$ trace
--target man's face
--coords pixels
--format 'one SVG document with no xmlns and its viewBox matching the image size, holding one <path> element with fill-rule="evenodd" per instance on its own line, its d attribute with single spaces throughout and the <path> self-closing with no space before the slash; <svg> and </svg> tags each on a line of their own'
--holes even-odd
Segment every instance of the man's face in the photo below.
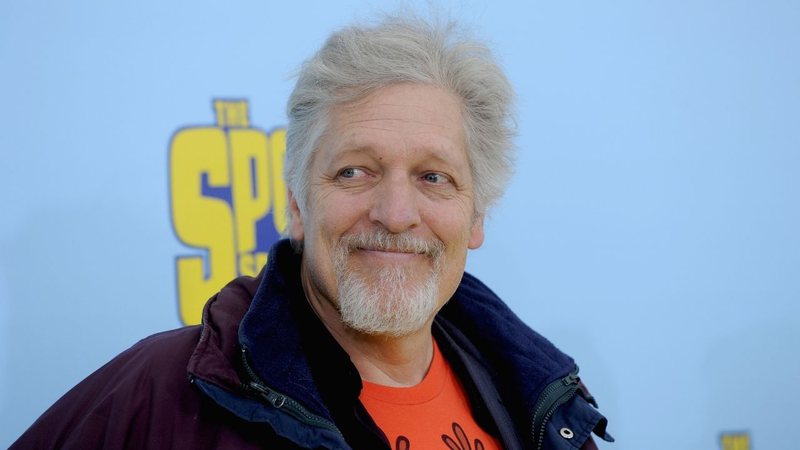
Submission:
<svg viewBox="0 0 800 450">
<path fill-rule="evenodd" d="M 453 294 L 463 274 L 468 248 L 478 248 L 483 240 L 482 217 L 476 217 L 473 206 L 473 181 L 467 155 L 459 99 L 440 88 L 421 84 L 396 84 L 381 89 L 356 103 L 333 108 L 328 131 L 321 141 L 309 169 L 309 186 L 307 203 L 302 215 L 292 197 L 292 238 L 304 241 L 302 265 L 307 295 L 328 302 L 338 310 L 345 325 L 357 331 L 369 334 L 402 336 L 421 329 Z"/>
</svg>

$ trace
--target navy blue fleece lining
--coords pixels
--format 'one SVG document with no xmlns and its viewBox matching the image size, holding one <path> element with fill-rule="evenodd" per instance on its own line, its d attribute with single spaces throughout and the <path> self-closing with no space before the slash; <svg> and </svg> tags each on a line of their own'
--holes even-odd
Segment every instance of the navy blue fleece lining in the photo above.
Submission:
<svg viewBox="0 0 800 450">
<path fill-rule="evenodd" d="M 241 344 L 248 349 L 252 367 L 264 383 L 270 388 L 284 394 L 291 393 L 292 398 L 314 413 L 330 421 L 333 420 L 316 387 L 306 353 L 302 347 L 301 327 L 290 306 L 290 302 L 307 302 L 300 281 L 300 258 L 291 247 L 288 241 L 282 239 L 271 248 L 267 267 L 251 306 L 241 323 L 239 330 L 239 339 Z"/>
</svg>

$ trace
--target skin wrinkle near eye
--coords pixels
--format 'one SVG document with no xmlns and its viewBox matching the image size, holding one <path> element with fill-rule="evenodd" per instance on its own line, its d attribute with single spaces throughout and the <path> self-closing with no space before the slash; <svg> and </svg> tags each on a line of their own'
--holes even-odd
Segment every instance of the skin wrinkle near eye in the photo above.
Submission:
<svg viewBox="0 0 800 450">
<path fill-rule="evenodd" d="M 424 183 L 420 188 L 427 197 L 435 196 L 445 199 L 453 198 L 456 192 L 462 192 L 466 188 L 457 186 L 452 177 L 447 174 L 440 171 L 421 171 L 421 175 L 413 177 Z M 329 180 L 336 185 L 352 191 L 361 188 L 365 189 L 372 185 L 372 182 L 379 182 L 380 180 L 372 174 L 370 170 L 362 167 L 346 167 L 337 171 L 335 176 L 328 176 Z M 360 175 L 355 173 L 350 176 L 346 175 L 346 171 L 364 172 Z M 431 176 L 435 176 L 440 179 L 436 182 L 427 178 Z"/>
<path fill-rule="evenodd" d="M 416 171 L 420 174 L 419 177 L 435 184 L 443 184 L 425 179 L 429 175 L 437 175 L 441 177 L 443 182 L 447 182 L 458 188 L 463 188 L 452 174 L 459 169 L 451 169 L 448 167 L 438 167 L 441 164 L 449 166 L 446 162 L 440 160 L 438 157 L 429 158 L 432 162 L 424 162 L 419 164 L 423 169 Z M 351 176 L 344 175 L 346 170 L 364 171 L 364 176 L 371 176 L 376 170 L 366 167 L 361 163 L 349 164 L 350 155 L 362 156 L 371 152 L 367 151 L 353 151 L 347 150 L 344 157 L 340 158 L 345 160 L 345 164 L 341 164 L 341 168 L 330 170 L 330 173 L 335 175 L 327 175 L 332 179 L 338 178 L 353 179 L 358 178 L 358 173 Z M 379 157 L 369 156 L 378 166 L 382 166 L 383 158 Z M 381 170 L 376 171 L 381 172 Z"/>
<path fill-rule="evenodd" d="M 465 186 L 457 180 L 464 175 L 456 175 L 464 170 L 452 165 L 450 162 L 438 157 L 435 150 L 428 152 L 434 154 L 418 165 L 429 168 L 419 170 L 420 177 L 424 178 L 428 174 L 438 174 L 442 176 L 460 192 L 469 189 L 469 186 Z M 341 176 L 343 170 L 351 168 L 365 170 L 369 173 L 374 171 L 370 169 L 362 167 L 364 165 L 359 163 L 349 164 L 349 158 L 356 159 L 360 157 L 366 157 L 370 158 L 380 166 L 384 158 L 373 155 L 374 151 L 368 147 L 359 147 L 354 149 L 341 152 L 337 155 L 336 159 L 344 160 L 344 164 L 340 164 L 342 168 L 335 170 L 335 174 L 334 178 Z M 440 165 L 445 167 L 439 167 Z"/>
</svg>

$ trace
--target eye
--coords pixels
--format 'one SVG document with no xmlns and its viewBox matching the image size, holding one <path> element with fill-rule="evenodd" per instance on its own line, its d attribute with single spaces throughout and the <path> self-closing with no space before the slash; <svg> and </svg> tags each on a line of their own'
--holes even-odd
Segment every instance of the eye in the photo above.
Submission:
<svg viewBox="0 0 800 450">
<path fill-rule="evenodd" d="M 351 167 L 348 167 L 341 170 L 338 175 L 339 177 L 344 178 L 350 179 L 355 178 L 360 175 L 364 172 L 360 169 L 355 168 Z"/>
<path fill-rule="evenodd" d="M 440 173 L 434 172 L 429 172 L 422 176 L 423 180 L 429 183 L 436 184 L 442 184 L 448 182 L 449 178 L 444 175 Z"/>
</svg>

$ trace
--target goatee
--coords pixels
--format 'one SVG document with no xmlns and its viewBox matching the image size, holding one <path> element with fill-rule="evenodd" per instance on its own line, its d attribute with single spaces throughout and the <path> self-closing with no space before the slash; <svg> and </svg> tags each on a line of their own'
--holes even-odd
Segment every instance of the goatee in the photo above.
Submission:
<svg viewBox="0 0 800 450">
<path fill-rule="evenodd" d="M 444 251 L 444 244 L 438 240 L 426 240 L 407 234 L 394 234 L 382 229 L 375 230 L 348 235 L 341 238 L 334 252 L 334 267 L 338 288 L 338 306 L 342 321 L 347 327 L 364 334 L 400 337 L 408 335 L 421 329 L 438 310 L 438 284 Z M 349 262 L 351 254 L 360 249 L 424 254 L 430 261 L 430 273 L 420 281 L 412 278 L 414 267 L 388 265 L 374 269 L 368 280 L 351 268 Z"/>
</svg>

